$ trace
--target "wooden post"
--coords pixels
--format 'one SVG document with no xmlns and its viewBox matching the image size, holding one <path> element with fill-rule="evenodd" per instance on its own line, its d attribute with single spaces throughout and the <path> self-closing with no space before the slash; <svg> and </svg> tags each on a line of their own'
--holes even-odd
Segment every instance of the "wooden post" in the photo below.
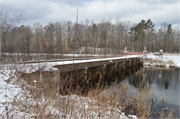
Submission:
<svg viewBox="0 0 180 119">
<path fill-rule="evenodd" d="M 129 73 L 131 76 L 131 68 L 129 68 Z"/>
<path fill-rule="evenodd" d="M 131 61 L 130 59 L 129 66 L 129 67 L 133 66 L 131 65 Z"/>
<path fill-rule="evenodd" d="M 123 69 L 126 69 L 126 61 L 124 61 L 123 66 L 124 64 Z"/>
<path fill-rule="evenodd" d="M 106 74 L 106 64 L 104 64 L 104 66 L 103 71 L 104 69 L 103 73 Z"/>
<path fill-rule="evenodd" d="M 116 69 L 114 70 L 118 71 L 118 62 L 116 62 L 115 67 Z"/>
<path fill-rule="evenodd" d="M 134 66 L 134 60 L 132 60 L 131 65 Z"/>
<path fill-rule="evenodd" d="M 87 80 L 88 76 L 88 70 L 87 72 L 88 68 L 87 66 L 84 70 L 85 80 Z"/>
</svg>

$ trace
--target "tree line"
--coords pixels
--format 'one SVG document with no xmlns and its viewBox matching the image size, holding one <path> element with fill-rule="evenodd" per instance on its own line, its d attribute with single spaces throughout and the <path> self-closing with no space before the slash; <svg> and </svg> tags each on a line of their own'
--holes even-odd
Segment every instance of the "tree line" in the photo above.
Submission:
<svg viewBox="0 0 180 119">
<path fill-rule="evenodd" d="M 78 23 L 70 21 L 64 21 L 60 22 L 50 23 L 46 25 L 39 23 L 35 23 L 32 25 L 25 25 L 17 26 L 12 23 L 15 22 L 20 22 L 22 17 L 16 16 L 18 18 L 11 20 L 13 21 L 8 21 L 8 15 L 1 12 L 1 16 L 5 21 L 1 23 L 2 40 L 1 45 L 3 53 L 92 53 L 96 54 L 101 53 L 110 53 L 117 54 L 121 53 L 126 46 L 130 51 L 143 51 L 145 46 L 149 52 L 159 51 L 159 49 L 163 49 L 164 52 L 174 53 L 180 52 L 180 37 L 179 28 L 172 28 L 172 25 L 167 23 L 162 23 L 160 27 L 156 28 L 151 19 L 143 20 L 136 24 L 129 21 L 122 21 L 117 19 L 115 23 L 112 23 L 110 19 L 106 20 L 96 23 L 87 19 Z"/>
</svg>

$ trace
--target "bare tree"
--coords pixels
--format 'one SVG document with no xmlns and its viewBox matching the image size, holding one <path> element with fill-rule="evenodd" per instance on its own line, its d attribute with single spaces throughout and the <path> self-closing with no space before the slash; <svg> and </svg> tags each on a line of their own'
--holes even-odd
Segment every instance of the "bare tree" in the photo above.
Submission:
<svg viewBox="0 0 180 119">
<path fill-rule="evenodd" d="M 180 25 L 179 24 L 176 31 L 177 31 L 177 41 L 178 41 L 177 44 L 179 44 L 178 48 L 179 47 L 179 53 L 180 53 Z M 179 43 L 178 43 L 179 42 Z"/>
<path fill-rule="evenodd" d="M 91 27 L 92 27 L 91 30 L 91 37 L 93 42 L 92 43 L 92 44 L 94 48 L 94 55 L 97 51 L 98 47 L 98 39 L 99 39 L 98 35 L 99 31 L 97 26 L 94 22 Z"/>
<path fill-rule="evenodd" d="M 87 48 L 89 47 L 90 35 L 88 30 L 89 24 L 89 20 L 87 18 L 85 21 L 85 35 L 84 33 L 86 42 L 84 42 L 84 45 L 86 49 L 85 51 L 87 54 L 88 49 Z"/>
<path fill-rule="evenodd" d="M 64 42 L 62 40 L 62 27 L 60 22 L 57 22 L 53 25 L 55 25 L 55 29 L 56 41 L 55 39 L 56 43 L 56 52 L 57 52 L 62 54 L 63 52 Z"/>
<path fill-rule="evenodd" d="M 73 38 L 72 34 L 73 30 L 72 31 L 73 23 L 71 21 L 67 21 L 66 25 L 67 27 L 67 28 L 66 32 L 68 41 L 67 42 L 69 47 L 73 47 L 72 46 L 71 42 Z"/>
<path fill-rule="evenodd" d="M 116 24 L 116 42 L 118 45 L 117 44 L 117 48 L 120 54 L 121 53 L 122 53 L 123 46 L 122 48 L 123 44 L 122 46 L 123 41 L 122 43 L 123 39 L 123 35 L 124 27 L 121 21 L 117 21 Z"/>
<path fill-rule="evenodd" d="M 107 53 L 108 43 L 109 34 L 110 26 L 110 22 L 105 20 L 102 20 L 100 24 L 98 25 L 99 27 L 100 37 L 100 41 L 101 45 L 100 43 L 101 50 L 105 53 Z M 104 48 L 105 51 L 103 51 Z"/>
<path fill-rule="evenodd" d="M 33 44 L 35 47 L 35 51 L 36 53 L 40 53 L 40 39 L 43 38 L 43 28 L 42 24 L 41 24 L 37 22 L 38 23 L 34 23 L 33 25 L 34 37 L 35 42 Z"/>
<path fill-rule="evenodd" d="M 9 14 L 5 13 L 4 14 L 1 10 L 0 13 L 0 64 L 1 62 L 1 53 L 2 39 L 2 33 L 3 31 L 7 31 L 18 23 L 22 22 L 24 19 L 23 20 L 23 15 L 21 14 L 16 15 L 12 16 L 9 16 Z"/>
<path fill-rule="evenodd" d="M 163 23 L 162 25 L 161 23 L 161 27 L 163 34 L 163 49 L 166 53 L 167 51 L 167 34 L 168 24 L 167 23 Z"/>
</svg>

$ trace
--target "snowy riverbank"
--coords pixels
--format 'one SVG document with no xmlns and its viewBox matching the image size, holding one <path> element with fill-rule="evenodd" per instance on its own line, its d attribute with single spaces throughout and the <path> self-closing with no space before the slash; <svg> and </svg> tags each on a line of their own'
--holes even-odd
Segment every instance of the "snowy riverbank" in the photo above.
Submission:
<svg viewBox="0 0 180 119">
<path fill-rule="evenodd" d="M 144 66 L 153 66 L 168 67 L 166 68 L 171 67 L 180 67 L 180 54 L 174 54 L 166 53 L 163 55 L 158 56 L 160 55 L 154 55 L 153 53 L 149 53 L 148 52 L 147 57 L 144 61 Z"/>
<path fill-rule="evenodd" d="M 90 97 L 85 97 L 74 95 L 67 96 L 63 96 L 57 93 L 52 96 L 52 94 L 45 95 L 41 95 L 40 98 L 35 98 L 31 92 L 35 93 L 34 87 L 27 84 L 21 79 L 18 80 L 16 75 L 15 70 L 7 71 L 2 71 L 1 69 L 0 78 L 0 118 L 6 118 L 10 117 L 17 118 L 34 118 L 38 115 L 41 117 L 40 115 L 46 116 L 50 115 L 50 118 L 63 118 L 66 114 L 66 118 L 72 118 L 72 119 L 84 117 L 89 119 L 94 118 L 112 118 L 110 117 L 121 119 L 129 119 L 127 118 L 132 116 L 132 119 L 137 119 L 137 117 L 133 115 L 130 115 L 126 116 L 124 112 L 121 111 L 121 107 L 119 106 L 114 106 L 116 105 L 120 105 L 115 102 L 114 103 L 113 105 L 109 104 L 110 101 L 103 104 L 97 100 Z M 107 107 L 103 108 L 104 105 L 107 105 Z M 26 86 L 24 85 L 22 84 L 26 84 Z"/>
<path fill-rule="evenodd" d="M 58 108 L 56 105 L 56 100 L 48 99 L 47 98 L 47 97 L 42 96 L 42 97 L 36 100 L 38 102 L 36 104 L 34 99 L 32 95 L 28 89 L 24 86 L 23 87 L 22 82 L 25 83 L 22 78 L 20 81 L 17 81 L 18 76 L 17 75 L 17 68 L 19 72 L 21 69 L 27 73 L 33 72 L 39 69 L 50 70 L 58 70 L 51 67 L 58 62 L 48 62 L 50 63 L 45 62 L 45 63 L 30 65 L 30 64 L 25 66 L 23 65 L 19 65 L 18 64 L 18 68 L 13 66 L 17 66 L 17 65 L 7 65 L 7 64 L 2 67 L 1 66 L 0 75 L 0 118 L 7 117 L 7 113 L 9 117 L 10 116 L 14 115 L 14 118 L 19 117 L 23 118 L 27 117 L 34 117 L 34 115 L 40 112 L 37 110 L 37 105 L 38 104 L 41 108 L 41 109 L 45 109 L 43 114 L 48 114 L 50 110 L 51 111 L 51 115 L 55 115 L 61 118 L 64 114 L 62 108 Z M 69 100 L 71 100 L 70 107 L 72 104 L 77 108 L 78 106 L 79 113 L 73 112 L 75 114 L 71 116 L 71 112 L 76 110 L 71 110 L 71 109 L 66 112 L 69 112 L 65 115 L 68 117 L 75 118 L 79 118 L 83 115 L 84 111 L 83 110 L 87 111 L 86 112 L 86 116 L 90 118 L 98 118 L 100 113 L 102 112 L 101 107 L 98 103 L 99 103 L 98 100 L 93 99 L 88 97 L 83 97 L 75 95 L 69 96 L 71 97 L 64 96 L 57 94 L 56 98 L 64 100 L 66 105 Z M 144 65 L 147 66 L 151 66 L 162 65 L 166 67 L 174 66 L 179 67 L 180 67 L 180 54 L 166 54 L 161 56 L 157 56 L 152 53 L 149 53 L 146 60 L 144 60 Z M 110 104 L 106 109 L 101 118 L 108 117 L 110 116 L 112 111 L 119 119 L 127 119 L 128 117 L 122 112 L 121 111 L 121 107 L 112 107 Z M 27 86 L 31 89 L 33 89 L 33 87 L 29 85 Z M 68 63 L 71 61 L 67 61 L 62 63 Z M 135 116 L 130 116 L 136 119 L 137 117 Z M 85 61 L 88 62 L 89 60 Z"/>
<path fill-rule="evenodd" d="M 33 118 L 37 116 L 38 115 L 40 116 L 41 114 L 46 116 L 50 115 L 50 117 L 55 118 L 62 118 L 66 115 L 67 118 L 82 118 L 80 117 L 87 118 L 108 118 L 129 119 L 127 118 L 131 117 L 134 119 L 138 118 L 134 115 L 130 115 L 126 116 L 124 112 L 121 111 L 121 108 L 118 103 L 113 100 L 114 104 L 109 104 L 110 101 L 106 102 L 102 104 L 97 99 L 88 97 L 79 96 L 75 95 L 65 96 L 59 95 L 57 92 L 52 98 L 52 94 L 44 95 L 44 94 L 37 98 L 33 96 L 32 92 L 36 93 L 35 89 L 36 90 L 33 86 L 26 84 L 26 82 L 22 79 L 18 79 L 18 72 L 16 71 L 21 71 L 27 73 L 32 73 L 39 69 L 50 70 L 58 70 L 56 69 L 52 69 L 53 64 L 54 65 L 58 63 L 56 62 L 48 62 L 38 64 L 37 63 L 31 64 L 10 64 L 2 65 L 0 71 L 0 118 L 6 118 L 10 117 L 17 118 Z M 68 61 L 64 62 L 59 63 L 59 64 L 70 63 L 72 63 L 72 61 Z M 76 62 L 88 62 L 91 60 L 86 60 L 84 61 L 80 60 Z M 112 60 L 115 58 L 111 58 L 107 60 Z M 43 90 L 47 90 L 45 86 Z M 99 60 L 97 59 L 92 59 L 97 61 Z M 41 90 L 42 89 L 37 89 L 37 91 Z M 102 60 L 106 60 L 108 59 L 104 59 Z"/>
</svg>

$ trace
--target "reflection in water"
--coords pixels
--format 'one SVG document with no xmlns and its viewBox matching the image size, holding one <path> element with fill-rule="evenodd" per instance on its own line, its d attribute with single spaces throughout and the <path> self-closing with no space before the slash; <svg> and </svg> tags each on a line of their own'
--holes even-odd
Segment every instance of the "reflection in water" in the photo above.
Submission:
<svg viewBox="0 0 180 119">
<path fill-rule="evenodd" d="M 179 107 L 180 106 L 179 101 L 179 81 L 180 77 L 179 72 L 180 74 L 180 69 L 178 68 L 170 70 L 156 70 L 148 68 L 143 68 L 145 69 L 141 69 L 137 72 L 132 75 L 128 76 L 122 83 L 124 83 L 128 84 L 128 90 L 130 93 L 135 91 L 137 87 L 138 87 L 141 85 L 143 86 L 148 82 L 150 86 L 149 91 L 148 99 L 150 100 L 152 98 L 152 94 L 154 94 L 154 96 L 153 100 L 157 102 L 152 107 L 153 114 L 152 112 L 151 116 L 155 114 L 156 113 L 168 111 L 170 111 L 170 109 L 179 110 L 180 110 Z M 177 111 L 174 113 L 176 118 L 178 117 L 179 119 L 179 111 Z M 158 114 L 157 116 L 153 116 L 153 118 L 159 118 Z M 167 116 L 168 114 L 169 113 L 164 114 Z"/>
<path fill-rule="evenodd" d="M 145 80 L 145 82 L 149 81 L 149 83 L 151 86 L 149 97 L 151 97 L 152 93 L 153 92 L 157 101 L 153 107 L 152 106 L 152 111 L 156 112 L 157 113 L 159 112 L 170 111 L 170 109 L 180 110 L 179 109 L 179 80 L 180 76 L 179 75 L 179 71 L 180 69 L 176 68 L 178 69 L 166 70 L 155 70 L 145 69 L 144 73 L 144 77 L 141 78 L 144 80 Z M 179 117 L 179 112 L 175 112 L 175 117 Z M 133 80 L 127 78 L 129 82 L 130 85 L 132 85 L 130 80 Z M 154 118 L 158 118 L 160 116 L 154 116 Z M 138 83 L 139 83 L 139 81 L 135 82 Z M 169 113 L 165 114 L 168 115 L 168 114 Z M 142 81 L 141 84 L 143 83 Z"/>
<path fill-rule="evenodd" d="M 144 69 L 143 71 L 139 71 L 135 72 L 135 75 L 139 75 L 144 76 Z"/>
<path fill-rule="evenodd" d="M 140 70 L 134 73 L 134 75 L 129 76 L 127 79 L 129 83 L 130 84 L 136 88 L 140 86 L 143 87 L 146 83 L 147 85 L 147 82 L 151 84 L 152 83 L 151 79 L 151 75 L 147 73 L 143 68 L 142 70 Z"/>
<path fill-rule="evenodd" d="M 159 80 L 162 76 L 162 70 L 160 70 L 159 73 Z"/>
<path fill-rule="evenodd" d="M 176 88 L 178 86 L 179 88 L 179 69 L 177 68 L 178 69 L 168 70 L 154 70 L 146 69 L 142 69 L 142 71 L 139 71 L 135 73 L 135 74 L 128 77 L 127 80 L 129 81 L 129 85 L 130 84 L 137 88 L 138 85 L 142 84 L 146 84 L 148 80 L 149 84 L 155 84 L 159 87 L 158 88 L 162 90 L 162 89 L 166 89 L 167 90 L 169 88 L 170 84 Z"/>
</svg>

